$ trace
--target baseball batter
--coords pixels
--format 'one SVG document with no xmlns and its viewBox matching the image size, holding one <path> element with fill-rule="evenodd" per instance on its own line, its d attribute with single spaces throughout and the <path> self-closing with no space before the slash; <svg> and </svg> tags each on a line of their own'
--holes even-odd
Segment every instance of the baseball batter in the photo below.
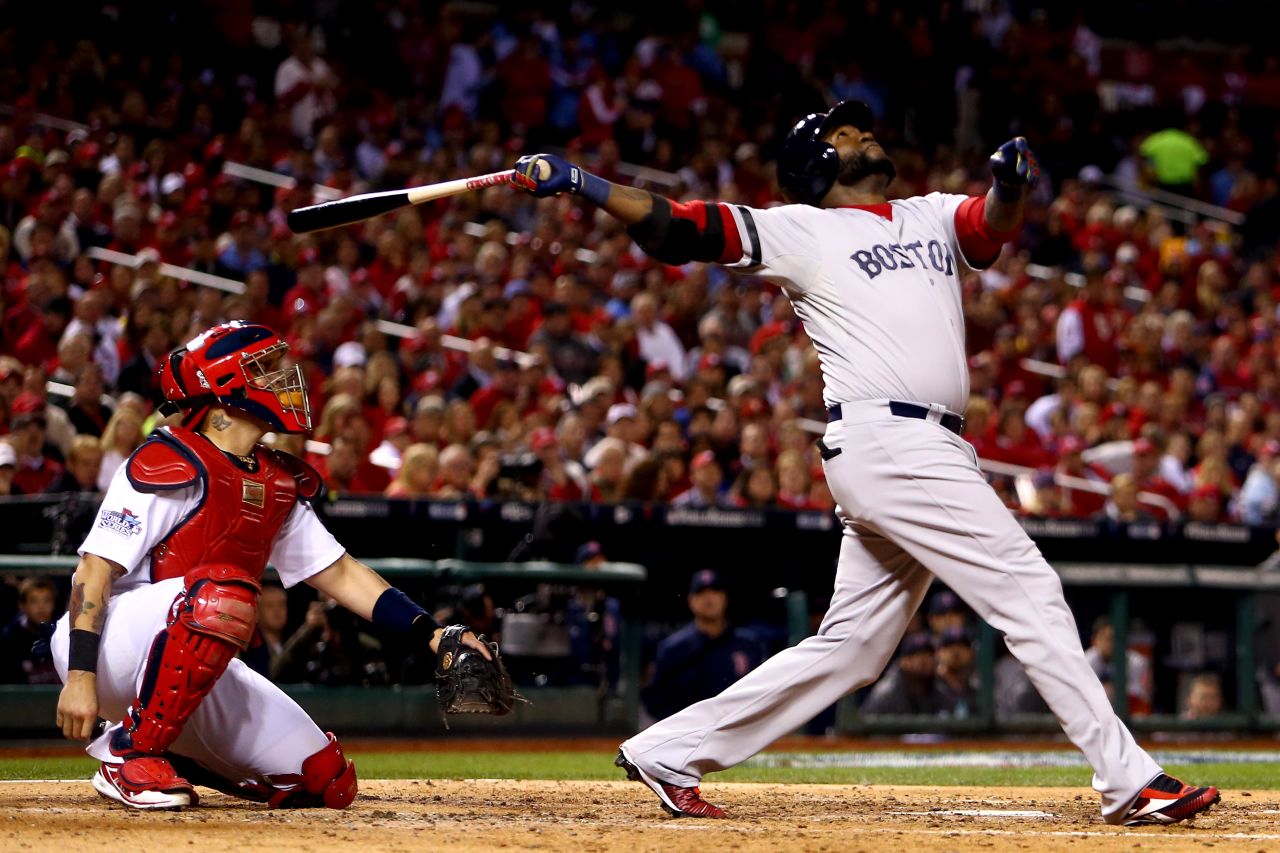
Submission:
<svg viewBox="0 0 1280 853">
<path fill-rule="evenodd" d="M 698 786 L 705 773 L 732 767 L 881 673 L 935 575 L 1002 634 L 1069 736 L 1091 763 L 1104 817 L 1110 823 L 1168 823 L 1188 818 L 1218 801 L 1216 788 L 1188 786 L 1164 774 L 1119 720 L 1087 661 L 1057 576 L 981 475 L 973 448 L 961 438 L 968 388 L 960 282 L 963 268 L 984 269 L 1019 228 L 1025 191 L 1037 179 L 1036 161 L 1023 138 L 1007 141 L 991 158 L 994 186 L 981 198 L 937 193 L 889 202 L 885 194 L 896 168 L 873 136 L 873 115 L 864 103 L 848 101 L 799 121 L 786 137 L 779 160 L 779 182 L 792 204 L 761 210 L 731 204 L 677 203 L 645 191 L 613 185 L 553 155 L 529 155 L 517 162 L 514 183 L 539 197 L 569 192 L 594 203 L 627 225 L 629 234 L 648 254 L 666 263 L 711 262 L 772 279 L 786 291 L 821 359 L 829 424 L 819 445 L 844 532 L 831 604 L 817 634 L 775 656 L 719 695 L 675 714 L 623 743 L 616 763 L 655 792 L 666 809 L 677 816 L 723 817 L 725 812 L 703 799 Z"/>
<path fill-rule="evenodd" d="M 347 807 L 358 792 L 355 769 L 332 734 L 324 733 L 287 695 L 234 657 L 253 635 L 261 577 L 269 560 L 287 587 L 304 581 L 362 617 L 420 639 L 436 651 L 444 629 L 405 595 L 345 552 L 309 506 L 324 491 L 320 476 L 302 460 L 258 444 L 265 431 L 304 432 L 311 426 L 301 369 L 282 365 L 289 346 L 268 327 L 236 321 L 212 328 L 169 356 L 161 365 L 161 383 L 170 413 L 182 412 L 182 426 L 160 428 L 116 473 L 80 553 L 68 614 L 59 622 L 51 644 L 63 685 L 56 720 L 68 738 L 88 739 L 99 715 L 112 724 L 86 750 L 102 762 L 92 781 L 100 795 L 137 809 L 174 809 L 197 803 L 196 783 L 277 807 Z M 468 632 L 460 640 L 489 659 L 491 651 Z"/>
</svg>

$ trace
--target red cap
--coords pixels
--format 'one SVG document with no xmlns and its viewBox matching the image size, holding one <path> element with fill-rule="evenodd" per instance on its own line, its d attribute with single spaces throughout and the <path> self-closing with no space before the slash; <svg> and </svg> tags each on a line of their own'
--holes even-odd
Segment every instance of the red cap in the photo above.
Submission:
<svg viewBox="0 0 1280 853">
<path fill-rule="evenodd" d="M 44 411 L 46 406 L 45 401 L 33 392 L 26 391 L 17 395 L 12 405 L 10 412 L 12 416 L 35 413 Z"/>
<path fill-rule="evenodd" d="M 554 430 L 549 427 L 537 427 L 530 435 L 530 446 L 535 451 L 540 451 L 556 445 L 557 441 Z"/>
<path fill-rule="evenodd" d="M 1022 380 L 1016 379 L 1008 382 L 1004 387 L 1004 396 L 1009 397 L 1019 397 L 1024 396 L 1028 393 L 1027 384 Z"/>
<path fill-rule="evenodd" d="M 755 397 L 750 397 L 743 403 L 741 411 L 741 417 L 746 418 L 751 418 L 763 416 L 768 414 L 768 408 L 763 401 Z"/>
<path fill-rule="evenodd" d="M 723 359 L 718 353 L 706 353 L 700 359 L 698 365 L 698 370 L 712 369 L 723 366 Z"/>
<path fill-rule="evenodd" d="M 1101 411 L 1100 418 L 1103 422 L 1117 417 L 1122 418 L 1128 418 L 1128 408 L 1124 403 L 1114 402 L 1106 405 Z"/>
<path fill-rule="evenodd" d="M 1064 455 L 1081 452 L 1084 448 L 1084 443 L 1080 438 L 1074 435 L 1068 435 L 1061 440 L 1060 447 L 1060 453 Z"/>
<path fill-rule="evenodd" d="M 691 462 L 691 470 L 696 471 L 706 466 L 717 462 L 714 452 L 710 450 L 704 450 L 694 456 Z"/>
<path fill-rule="evenodd" d="M 652 378 L 661 373 L 670 373 L 670 368 L 666 361 L 660 359 L 656 359 L 648 363 L 646 370 L 646 378 Z"/>
<path fill-rule="evenodd" d="M 1217 486 L 1210 484 L 1205 484 L 1196 487 L 1190 492 L 1190 500 L 1205 499 L 1221 500 L 1221 491 Z"/>
<path fill-rule="evenodd" d="M 1155 444 L 1145 437 L 1141 437 L 1134 441 L 1134 455 L 1143 455 L 1156 451 Z"/>
<path fill-rule="evenodd" d="M 404 417 L 396 416 L 387 419 L 384 426 L 384 435 L 387 439 L 407 433 L 409 426 L 408 422 Z"/>
<path fill-rule="evenodd" d="M 297 260 L 297 266 L 301 267 L 321 262 L 318 250 L 312 247 L 307 247 L 298 253 Z"/>
<path fill-rule="evenodd" d="M 157 223 L 157 227 L 164 230 L 173 229 L 178 225 L 178 217 L 176 213 L 172 211 L 166 211 L 160 218 Z"/>
</svg>

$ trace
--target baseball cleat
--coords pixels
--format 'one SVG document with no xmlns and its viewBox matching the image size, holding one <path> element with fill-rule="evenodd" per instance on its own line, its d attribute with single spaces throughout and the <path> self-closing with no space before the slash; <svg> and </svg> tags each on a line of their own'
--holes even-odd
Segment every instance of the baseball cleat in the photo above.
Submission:
<svg viewBox="0 0 1280 853">
<path fill-rule="evenodd" d="M 1220 794 L 1216 787 L 1197 787 L 1188 785 L 1166 774 L 1161 774 L 1141 791 L 1121 822 L 1125 826 L 1152 824 L 1169 824 L 1191 818 L 1219 802 Z"/>
<path fill-rule="evenodd" d="M 176 774 L 172 766 L 165 758 L 146 756 L 128 759 L 121 764 L 102 763 L 92 780 L 93 786 L 101 796 L 131 808 L 150 810 L 177 809 L 198 804 L 198 796 L 190 783 Z"/>
<path fill-rule="evenodd" d="M 660 782 L 650 776 L 628 759 L 621 748 L 614 763 L 625 771 L 629 780 L 642 782 L 650 788 L 658 797 L 663 808 L 674 817 L 691 817 L 721 819 L 726 817 L 725 812 L 720 808 L 704 800 L 701 795 L 699 787 L 681 787 Z"/>
</svg>

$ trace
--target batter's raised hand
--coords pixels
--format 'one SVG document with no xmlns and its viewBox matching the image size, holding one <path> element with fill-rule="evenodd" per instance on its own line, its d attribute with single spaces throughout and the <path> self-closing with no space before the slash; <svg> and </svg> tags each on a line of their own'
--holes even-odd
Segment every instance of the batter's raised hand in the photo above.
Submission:
<svg viewBox="0 0 1280 853">
<path fill-rule="evenodd" d="M 610 187 L 609 183 L 559 156 L 544 153 L 523 156 L 516 162 L 511 180 L 512 185 L 523 189 L 537 197 L 548 197 L 567 192 L 574 195 L 579 195 L 597 204 L 603 204 L 609 197 Z"/>
<path fill-rule="evenodd" d="M 1020 193 L 1023 187 L 1034 186 L 1039 174 L 1039 168 L 1037 160 L 1024 137 L 1018 136 L 1001 145 L 989 158 L 990 167 L 994 178 L 997 192 L 1002 198 L 1010 198 Z"/>
</svg>

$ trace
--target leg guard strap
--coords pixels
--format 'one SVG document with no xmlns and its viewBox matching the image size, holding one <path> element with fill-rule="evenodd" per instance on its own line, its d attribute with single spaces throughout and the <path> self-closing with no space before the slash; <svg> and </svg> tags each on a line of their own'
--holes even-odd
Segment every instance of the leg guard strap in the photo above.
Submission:
<svg viewBox="0 0 1280 853">
<path fill-rule="evenodd" d="M 358 788 L 354 763 L 346 759 L 338 742 L 332 733 L 326 733 L 330 742 L 319 751 L 304 760 L 299 774 L 283 774 L 271 777 L 267 781 L 277 789 L 268 800 L 269 806 L 275 808 L 325 807 L 335 809 L 345 809 L 355 798 Z"/>
</svg>

